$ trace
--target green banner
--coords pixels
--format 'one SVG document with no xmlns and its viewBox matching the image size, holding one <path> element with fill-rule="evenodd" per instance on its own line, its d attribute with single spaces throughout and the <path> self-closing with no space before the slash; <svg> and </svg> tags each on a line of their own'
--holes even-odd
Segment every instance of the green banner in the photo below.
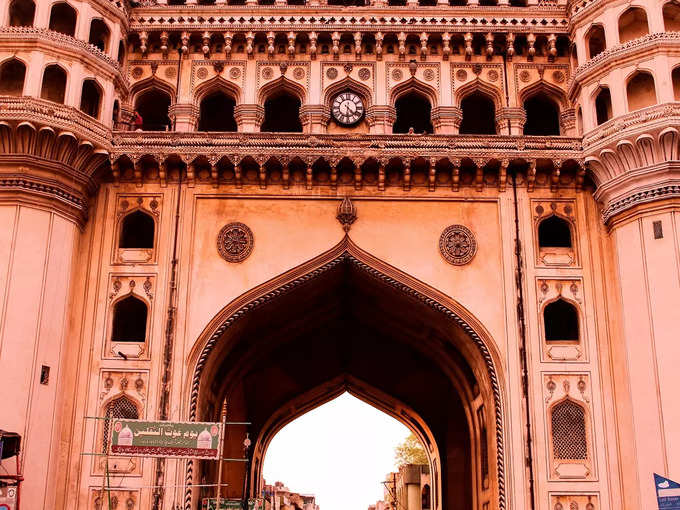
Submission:
<svg viewBox="0 0 680 510">
<path fill-rule="evenodd" d="M 241 510 L 243 507 L 242 500 L 238 499 L 228 499 L 220 498 L 220 510 Z M 201 510 L 217 510 L 216 504 L 218 500 L 215 498 L 203 498 L 202 503 Z M 248 504 L 248 510 L 263 510 L 264 506 L 264 500 L 260 498 L 253 499 L 249 499 Z"/>
<path fill-rule="evenodd" d="M 222 424 L 206 422 L 176 422 L 160 421 L 154 422 L 138 420 L 112 419 L 112 426 L 111 455 L 177 458 L 191 458 L 218 459 L 222 433 Z"/>
</svg>

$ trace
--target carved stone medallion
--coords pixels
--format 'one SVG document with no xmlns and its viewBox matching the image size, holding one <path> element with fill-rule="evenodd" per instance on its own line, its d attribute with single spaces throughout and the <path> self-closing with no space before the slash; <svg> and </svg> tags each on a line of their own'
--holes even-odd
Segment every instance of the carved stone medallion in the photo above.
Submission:
<svg viewBox="0 0 680 510">
<path fill-rule="evenodd" d="M 338 74 L 338 72 L 336 68 L 334 68 L 330 67 L 332 68 L 328 68 L 326 72 L 326 76 L 330 79 L 334 79 L 337 78 Z"/>
<path fill-rule="evenodd" d="M 364 81 L 368 80 L 370 77 L 370 70 L 367 68 L 363 68 L 359 69 L 358 74 L 359 78 Z"/>
<path fill-rule="evenodd" d="M 249 227 L 242 223 L 238 222 L 233 222 L 226 225 L 220 230 L 217 240 L 217 248 L 220 256 L 229 262 L 240 262 L 246 259 L 252 251 L 254 244 L 254 239 L 253 234 Z"/>
<path fill-rule="evenodd" d="M 202 79 L 203 79 L 207 78 L 208 74 L 208 70 L 204 67 L 200 67 L 196 72 L 196 74 L 197 78 Z"/>
<path fill-rule="evenodd" d="M 446 261 L 454 265 L 464 265 L 470 262 L 475 255 L 477 250 L 477 244 L 473 233 L 466 227 L 462 225 L 451 225 L 445 229 L 441 235 L 439 243 L 440 252 Z"/>
<path fill-rule="evenodd" d="M 396 81 L 398 81 L 402 79 L 403 77 L 403 72 L 399 69 L 394 69 L 392 73 L 392 79 Z"/>
</svg>

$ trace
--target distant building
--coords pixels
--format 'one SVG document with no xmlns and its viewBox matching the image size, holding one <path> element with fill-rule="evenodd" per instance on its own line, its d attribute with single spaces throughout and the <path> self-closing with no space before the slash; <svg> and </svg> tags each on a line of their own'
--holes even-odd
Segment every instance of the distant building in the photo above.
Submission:
<svg viewBox="0 0 680 510">
<path fill-rule="evenodd" d="M 309 494 L 301 494 L 292 491 L 281 482 L 277 481 L 273 485 L 265 484 L 263 492 L 263 497 L 265 501 L 265 510 L 319 510 L 319 505 L 316 504 L 315 495 Z"/>
<path fill-rule="evenodd" d="M 368 510 L 428 510 L 432 508 L 431 493 L 431 481 L 429 465 L 406 464 L 400 466 L 397 472 L 388 473 L 384 482 L 384 499 L 368 506 Z"/>
</svg>

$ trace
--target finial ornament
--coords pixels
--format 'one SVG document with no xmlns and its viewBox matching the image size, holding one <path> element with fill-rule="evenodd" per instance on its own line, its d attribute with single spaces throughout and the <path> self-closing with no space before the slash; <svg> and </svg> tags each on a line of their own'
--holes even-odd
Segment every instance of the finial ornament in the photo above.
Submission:
<svg viewBox="0 0 680 510">
<path fill-rule="evenodd" d="M 342 225 L 345 232 L 348 233 L 352 225 L 357 218 L 356 208 L 347 195 L 344 198 L 338 207 L 338 211 L 336 217 Z"/>
</svg>

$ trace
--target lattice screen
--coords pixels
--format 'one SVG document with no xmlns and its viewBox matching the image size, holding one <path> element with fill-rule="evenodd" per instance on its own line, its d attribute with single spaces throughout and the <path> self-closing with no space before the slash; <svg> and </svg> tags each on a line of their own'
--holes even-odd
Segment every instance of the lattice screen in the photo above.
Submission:
<svg viewBox="0 0 680 510">
<path fill-rule="evenodd" d="M 551 419 L 552 421 L 552 433 L 553 455 L 555 459 L 568 460 L 587 460 L 588 454 L 585 420 L 585 412 L 582 406 L 570 400 L 566 400 L 553 407 Z"/>
<path fill-rule="evenodd" d="M 112 418 L 133 419 L 139 419 L 139 414 L 137 408 L 133 402 L 125 396 L 122 396 L 111 401 L 106 407 L 104 425 L 102 439 L 102 451 L 106 453 L 108 445 L 110 430 L 110 421 Z"/>
</svg>

